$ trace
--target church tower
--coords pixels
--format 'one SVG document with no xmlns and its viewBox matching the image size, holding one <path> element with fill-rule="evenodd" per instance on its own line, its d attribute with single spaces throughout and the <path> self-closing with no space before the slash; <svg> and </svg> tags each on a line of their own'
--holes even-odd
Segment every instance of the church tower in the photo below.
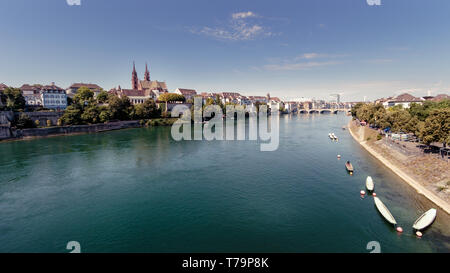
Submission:
<svg viewBox="0 0 450 273">
<path fill-rule="evenodd" d="M 150 75 L 147 64 L 146 62 L 146 68 L 144 78 L 146 81 L 150 81 Z"/>
<path fill-rule="evenodd" d="M 132 81 L 132 89 L 138 89 L 138 78 L 137 73 L 135 68 L 135 64 L 133 61 L 133 69 L 131 83 Z"/>
</svg>

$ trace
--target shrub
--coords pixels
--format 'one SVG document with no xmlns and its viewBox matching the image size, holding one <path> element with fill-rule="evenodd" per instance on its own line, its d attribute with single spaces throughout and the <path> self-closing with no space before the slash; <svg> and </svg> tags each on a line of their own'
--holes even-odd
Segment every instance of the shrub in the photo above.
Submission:
<svg viewBox="0 0 450 273">
<path fill-rule="evenodd" d="M 35 126 L 35 123 L 25 114 L 22 113 L 14 119 L 13 124 L 13 126 L 19 129 L 32 128 L 36 127 Z"/>
</svg>

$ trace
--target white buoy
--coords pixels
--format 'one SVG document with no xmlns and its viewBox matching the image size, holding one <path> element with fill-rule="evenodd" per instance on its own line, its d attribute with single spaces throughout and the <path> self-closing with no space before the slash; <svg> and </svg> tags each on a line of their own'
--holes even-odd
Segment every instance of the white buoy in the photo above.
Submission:
<svg viewBox="0 0 450 273">
<path fill-rule="evenodd" d="M 375 198 L 377 195 L 376 193 L 372 193 L 372 194 Z"/>
<path fill-rule="evenodd" d="M 417 237 L 421 238 L 423 235 L 420 231 L 417 231 L 416 234 Z"/>
<path fill-rule="evenodd" d="M 365 195 L 365 191 L 363 190 L 361 190 L 360 193 L 361 195 Z"/>
<path fill-rule="evenodd" d="M 341 157 L 341 155 L 337 155 L 337 158 L 340 159 Z"/>
<path fill-rule="evenodd" d="M 396 228 L 397 232 L 402 233 L 403 231 L 404 230 L 400 227 L 398 227 Z"/>
</svg>

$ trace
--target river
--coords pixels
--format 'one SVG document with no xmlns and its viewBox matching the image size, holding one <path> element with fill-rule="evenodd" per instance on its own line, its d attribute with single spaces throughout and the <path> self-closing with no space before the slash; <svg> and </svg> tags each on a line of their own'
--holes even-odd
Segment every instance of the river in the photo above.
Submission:
<svg viewBox="0 0 450 273">
<path fill-rule="evenodd" d="M 421 239 L 415 237 L 411 227 L 416 218 L 432 205 L 363 149 L 342 127 L 350 118 L 342 114 L 313 114 L 280 117 L 280 147 L 274 152 L 261 152 L 258 141 L 173 141 L 169 127 L 140 128 L 94 134 L 56 137 L 0 143 L 0 252 L 69 252 L 65 245 L 70 241 L 78 241 L 83 252 L 367 252 L 366 245 L 372 241 L 380 242 L 381 252 L 450 252 L 450 217 L 438 210 L 437 220 Z M 400 235 L 380 217 L 370 196 L 362 198 L 359 193 L 363 188 L 366 176 L 372 175 L 377 194 L 389 208 L 405 231 Z M 347 173 L 343 165 L 349 159 L 356 169 L 353 177 Z M 329 141 L 328 132 L 333 132 L 340 137 L 338 142 Z"/>
</svg>

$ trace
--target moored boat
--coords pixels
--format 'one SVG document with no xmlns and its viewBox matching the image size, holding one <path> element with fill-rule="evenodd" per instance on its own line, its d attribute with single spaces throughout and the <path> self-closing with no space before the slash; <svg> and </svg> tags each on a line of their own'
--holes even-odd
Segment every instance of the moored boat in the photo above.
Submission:
<svg viewBox="0 0 450 273">
<path fill-rule="evenodd" d="M 393 225 L 396 225 L 397 223 L 395 219 L 387 208 L 384 204 L 378 197 L 374 197 L 374 200 L 376 208 L 377 208 L 380 213 L 385 219 L 387 221 Z"/>
<path fill-rule="evenodd" d="M 433 208 L 424 213 L 415 221 L 413 225 L 413 229 L 419 231 L 424 229 L 431 225 L 434 221 L 436 217 L 437 211 L 437 210 Z"/>
<path fill-rule="evenodd" d="M 371 176 L 368 176 L 366 179 L 366 186 L 367 190 L 371 192 L 372 191 L 374 190 L 374 186 L 373 179 L 372 180 Z"/>
<path fill-rule="evenodd" d="M 350 173 L 354 172 L 354 169 L 351 163 L 349 162 L 351 161 L 347 161 L 345 164 L 345 166 L 348 172 L 349 171 Z"/>
</svg>

